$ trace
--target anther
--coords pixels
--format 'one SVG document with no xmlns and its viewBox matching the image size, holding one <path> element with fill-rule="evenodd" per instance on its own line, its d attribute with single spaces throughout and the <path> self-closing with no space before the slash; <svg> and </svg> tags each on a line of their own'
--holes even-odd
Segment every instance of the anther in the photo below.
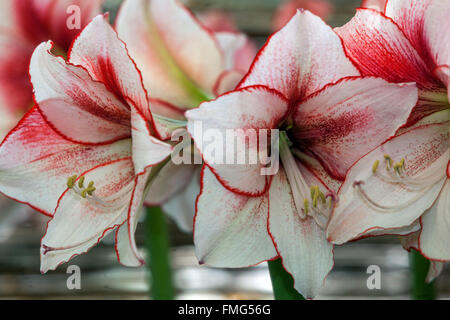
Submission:
<svg viewBox="0 0 450 320">
<path fill-rule="evenodd" d="M 304 201 L 304 210 L 306 215 L 308 214 L 309 210 L 309 203 L 308 199 L 305 198 Z"/>
<path fill-rule="evenodd" d="M 79 188 L 83 188 L 84 186 L 85 176 L 84 176 L 80 177 L 80 178 L 78 182 L 78 186 Z"/>
<path fill-rule="evenodd" d="M 375 173 L 376 173 L 377 170 L 380 162 L 379 160 L 376 160 L 373 165 L 372 168 L 372 172 Z"/>
<path fill-rule="evenodd" d="M 72 175 L 74 176 L 69 177 L 67 181 L 67 186 L 70 190 L 71 189 L 75 186 L 75 180 L 77 179 L 77 175 Z"/>
</svg>

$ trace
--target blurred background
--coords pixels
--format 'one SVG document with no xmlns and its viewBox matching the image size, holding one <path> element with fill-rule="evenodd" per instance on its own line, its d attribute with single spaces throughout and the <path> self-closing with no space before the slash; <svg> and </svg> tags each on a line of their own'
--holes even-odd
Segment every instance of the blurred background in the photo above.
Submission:
<svg viewBox="0 0 450 320">
<path fill-rule="evenodd" d="M 112 237 L 108 237 L 86 254 L 76 258 L 67 264 L 60 266 L 57 271 L 43 275 L 39 274 L 39 256 L 40 238 L 44 234 L 47 218 L 26 207 L 1 198 L 0 206 L 0 299 L 149 299 L 149 276 L 146 268 L 125 268 L 118 263 L 115 255 Z M 409 297 L 410 280 L 407 252 L 402 249 L 396 237 L 378 237 L 351 243 L 335 249 L 335 267 L 327 279 L 319 299 L 404 299 Z M 249 35 L 260 48 L 271 33 L 281 27 L 292 15 L 297 7 L 304 7 L 319 15 L 333 27 L 342 25 L 350 19 L 359 5 L 361 0 L 300 0 L 288 2 L 278 0 L 183 0 L 193 11 L 218 29 L 228 30 L 236 28 Z M 191 235 L 182 232 L 169 220 L 172 250 L 171 254 L 178 299 L 273 299 L 267 264 L 262 264 L 253 268 L 225 270 L 199 266 L 195 257 Z M 66 283 L 69 276 L 66 272 L 69 265 L 78 265 L 81 269 L 81 290 L 68 290 Z M 438 295 L 441 299 L 450 298 L 450 273 L 447 268 L 435 282 Z M 369 290 L 366 283 L 369 276 L 367 269 L 372 264 L 381 268 L 381 289 Z M 112 21 L 122 0 L 106 0 L 104 10 L 110 12 Z M 143 247 L 145 243 L 145 229 L 142 223 L 137 232 L 138 244 Z"/>
</svg>

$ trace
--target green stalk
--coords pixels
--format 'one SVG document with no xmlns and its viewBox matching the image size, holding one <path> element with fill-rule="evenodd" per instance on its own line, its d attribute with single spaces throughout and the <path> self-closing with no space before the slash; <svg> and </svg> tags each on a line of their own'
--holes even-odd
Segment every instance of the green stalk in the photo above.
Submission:
<svg viewBox="0 0 450 320">
<path fill-rule="evenodd" d="M 411 278 L 411 295 L 412 299 L 419 300 L 431 300 L 435 299 L 435 293 L 434 286 L 433 282 L 429 284 L 426 283 L 426 277 L 429 269 L 430 263 L 426 258 L 421 255 L 421 253 L 415 250 L 411 250 L 409 255 Z"/>
<path fill-rule="evenodd" d="M 273 291 L 275 300 L 304 300 L 304 297 L 294 289 L 294 282 L 292 276 L 286 271 L 282 265 L 281 258 L 276 260 L 268 262 L 270 275 L 272 283 Z"/>
<path fill-rule="evenodd" d="M 174 300 L 174 291 L 171 266 L 170 261 L 170 248 L 165 214 L 160 207 L 151 207 L 147 209 L 147 215 L 145 220 L 146 228 L 146 238 L 147 254 L 149 260 L 147 264 L 150 272 L 151 294 L 152 299 L 157 300 Z"/>
</svg>

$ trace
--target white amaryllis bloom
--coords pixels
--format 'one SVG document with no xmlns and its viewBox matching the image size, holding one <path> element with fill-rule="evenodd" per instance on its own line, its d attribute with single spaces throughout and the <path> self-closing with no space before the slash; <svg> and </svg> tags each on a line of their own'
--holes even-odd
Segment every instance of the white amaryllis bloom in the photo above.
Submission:
<svg viewBox="0 0 450 320">
<path fill-rule="evenodd" d="M 0 191 L 13 199 L 27 204 L 51 217 L 41 244 L 41 272 L 53 270 L 60 264 L 87 251 L 111 231 L 117 230 L 116 249 L 119 261 L 126 265 L 141 265 L 143 261 L 136 249 L 134 234 L 138 215 L 152 176 L 172 151 L 171 146 L 159 140 L 160 134 L 154 123 L 141 77 L 125 47 L 103 16 L 97 16 L 84 30 L 72 45 L 67 62 L 51 53 L 52 43 L 42 43 L 35 51 L 31 59 L 30 70 L 36 104 L 9 134 L 0 146 Z"/>
<path fill-rule="evenodd" d="M 450 229 L 446 220 L 450 210 L 449 199 L 450 195 L 448 174 L 449 148 L 450 107 L 448 98 L 450 94 L 450 45 L 450 2 L 437 0 L 389 0 L 381 11 L 360 8 L 355 17 L 346 25 L 337 29 L 350 56 L 363 74 L 381 77 L 392 82 L 415 81 L 419 89 L 419 100 L 408 122 L 408 127 L 402 129 L 396 137 L 360 160 L 350 171 L 344 184 L 339 192 L 341 201 L 332 216 L 328 229 L 329 239 L 336 243 L 342 243 L 374 232 L 378 235 L 389 233 L 409 234 L 422 228 L 418 241 L 418 248 L 429 260 L 450 260 L 450 251 L 447 246 Z"/>
<path fill-rule="evenodd" d="M 176 0 L 125 0 L 120 9 L 117 17 L 116 28 L 120 38 L 126 43 L 128 51 L 142 74 L 144 86 L 149 91 L 149 99 L 156 124 L 164 140 L 170 139 L 172 132 L 176 129 L 185 122 L 184 111 L 197 107 L 200 103 L 211 99 L 222 93 L 233 89 L 247 72 L 247 68 L 254 56 L 248 49 L 248 40 L 245 35 L 235 32 L 212 32 L 201 24 L 189 10 Z M 195 199 L 200 187 L 200 167 L 193 165 L 176 165 L 170 162 L 162 169 L 157 178 L 157 182 L 151 187 L 146 200 L 146 205 L 162 205 L 164 210 L 174 219 L 182 230 L 191 232 L 194 213 Z"/>
<path fill-rule="evenodd" d="M 450 251 L 447 245 L 450 233 L 449 224 L 446 222 L 450 213 L 450 189 L 449 170 L 450 148 L 449 141 L 450 119 L 450 111 L 445 110 L 425 118 L 414 126 L 405 130 L 361 159 L 352 167 L 338 193 L 340 200 L 332 215 L 328 227 L 328 239 L 334 243 L 339 244 L 376 232 L 380 234 L 391 233 L 409 233 L 417 231 L 416 222 L 419 218 L 422 228 L 418 242 L 418 249 L 427 257 L 433 260 L 450 260 Z"/>
<path fill-rule="evenodd" d="M 417 100 L 416 84 L 391 84 L 379 78 L 361 77 L 358 71 L 346 56 L 341 41 L 335 32 L 318 17 L 307 11 L 299 11 L 283 29 L 273 35 L 258 55 L 250 71 L 237 89 L 186 113 L 189 122 L 188 129 L 199 147 L 203 141 L 203 137 L 196 128 L 196 123 L 201 122 L 204 130 L 217 129 L 224 132 L 228 129 L 237 129 L 239 148 L 249 154 L 252 148 L 267 155 L 263 147 L 247 143 L 245 131 L 280 129 L 280 157 L 282 166 L 274 176 L 261 175 L 262 164 L 220 164 L 215 162 L 212 154 L 202 153 L 206 165 L 203 170 L 201 192 L 198 198 L 194 238 L 197 257 L 201 262 L 217 267 L 244 267 L 281 256 L 283 265 L 295 280 L 295 288 L 306 297 L 314 297 L 333 265 L 333 247 L 326 239 L 325 228 L 334 198 L 334 190 L 353 163 L 392 136 L 406 121 Z M 235 149 L 234 160 L 240 156 Z"/>
</svg>

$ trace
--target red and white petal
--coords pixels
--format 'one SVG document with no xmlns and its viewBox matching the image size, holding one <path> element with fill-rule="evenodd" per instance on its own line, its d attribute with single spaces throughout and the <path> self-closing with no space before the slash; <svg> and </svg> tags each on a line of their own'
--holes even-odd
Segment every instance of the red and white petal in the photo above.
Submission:
<svg viewBox="0 0 450 320">
<path fill-rule="evenodd" d="M 339 201 L 331 217 L 328 227 L 328 239 L 334 243 L 340 244 L 362 236 L 371 231 L 404 227 L 410 225 L 428 209 L 432 206 L 444 183 L 445 170 L 450 152 L 449 148 L 448 123 L 419 127 L 402 134 L 390 140 L 365 156 L 349 170 L 346 179 L 339 192 Z M 400 183 L 391 183 L 395 176 L 390 176 L 385 166 L 384 157 L 387 153 L 395 162 L 405 158 L 405 171 L 408 178 L 414 180 L 414 185 L 410 182 L 404 180 L 406 184 Z M 373 166 L 376 160 L 381 161 L 375 175 L 373 172 Z"/>
<path fill-rule="evenodd" d="M 299 11 L 286 26 L 270 38 L 263 49 L 259 53 L 249 73 L 241 83 L 241 87 L 258 84 L 270 87 L 279 91 L 291 100 L 295 100 L 304 98 L 327 85 L 347 76 L 358 76 L 359 72 L 357 70 L 346 56 L 341 41 L 335 32 L 320 18 L 307 11 Z"/>
<path fill-rule="evenodd" d="M 46 233 L 41 242 L 41 273 L 56 269 L 58 265 L 68 261 L 74 257 L 86 252 L 103 238 L 108 233 L 126 221 L 129 203 L 134 184 L 134 170 L 130 157 L 112 162 L 103 164 L 83 174 L 87 182 L 94 181 L 96 189 L 92 197 L 82 198 L 80 194 L 71 189 L 66 190 L 59 200 L 53 218 L 48 224 Z"/>
<path fill-rule="evenodd" d="M 387 0 L 363 0 L 361 6 L 363 8 L 368 8 L 377 10 L 381 12 L 384 12 Z"/>
<path fill-rule="evenodd" d="M 447 178 L 438 198 L 430 209 L 421 217 L 422 231 L 419 238 L 419 247 L 421 251 L 428 259 L 444 261 L 450 261 L 450 250 L 448 247 L 448 243 L 450 239 L 450 190 L 450 179 Z"/>
<path fill-rule="evenodd" d="M 222 186 L 211 171 L 205 166 L 202 173 L 201 191 L 196 203 L 196 216 L 194 222 L 194 240 L 197 258 L 202 263 L 215 267 L 231 268 L 251 266 L 267 260 L 273 259 L 277 254 L 267 230 L 268 206 L 268 196 L 254 197 L 242 196 L 229 191 Z"/>
<path fill-rule="evenodd" d="M 101 13 L 101 7 L 103 0 L 94 0 L 90 1 L 82 0 L 7 0 L 1 2 L 6 2 L 10 7 L 7 12 L 14 21 L 11 21 L 19 32 L 28 39 L 31 44 L 36 45 L 44 41 L 51 39 L 56 43 L 59 50 L 67 51 L 75 38 L 94 16 Z"/>
<path fill-rule="evenodd" d="M 30 58 L 34 49 L 29 43 L 8 31 L 0 30 L 0 108 L 3 114 L 7 113 L 12 117 L 21 117 L 32 105 L 32 90 L 29 79 L 28 71 Z"/>
<path fill-rule="evenodd" d="M 186 187 L 193 177 L 195 169 L 195 165 L 183 164 L 178 165 L 171 161 L 169 161 L 156 176 L 153 181 L 146 198 L 145 204 L 149 206 L 155 206 L 160 205 L 168 201 L 176 194 Z"/>
<path fill-rule="evenodd" d="M 56 43 L 58 47 L 66 51 L 68 51 L 73 41 L 79 35 L 83 28 L 89 24 L 94 17 L 102 13 L 102 4 L 105 0 L 60 0 L 56 1 L 52 0 L 51 17 L 45 21 L 49 29 L 47 38 L 40 40 L 43 41 L 50 39 Z M 35 3 L 43 2 L 40 0 L 34 0 Z"/>
<path fill-rule="evenodd" d="M 225 68 L 228 70 L 234 70 L 242 74 L 242 78 L 246 74 L 250 67 L 257 53 L 257 50 L 255 45 L 252 41 L 247 38 L 247 36 L 241 33 L 231 32 L 216 32 L 215 35 L 221 47 L 224 54 L 225 62 Z"/>
<path fill-rule="evenodd" d="M 203 27 L 196 19 L 191 12 L 175 0 L 151 0 L 150 6 L 153 19 L 161 37 L 170 53 L 177 63 L 195 83 L 207 92 L 212 93 L 212 89 L 218 77 L 224 70 L 224 58 L 221 49 L 212 33 Z"/>
<path fill-rule="evenodd" d="M 213 101 L 203 103 L 199 108 L 187 111 L 188 124 L 187 128 L 195 142 L 197 147 L 202 154 L 204 160 L 225 187 L 232 191 L 248 195 L 262 195 L 268 186 L 267 176 L 261 175 L 262 163 L 257 159 L 256 163 L 250 165 L 244 155 L 257 154 L 266 150 L 258 150 L 258 137 L 260 129 L 275 129 L 288 111 L 288 102 L 280 93 L 263 86 L 255 86 L 240 89 L 226 94 Z M 227 131 L 236 135 L 235 143 L 231 143 L 227 137 Z"/>
<path fill-rule="evenodd" d="M 446 44 L 450 42 L 450 3 L 447 1 L 424 0 L 420 1 L 408 0 L 400 1 L 388 1 L 386 8 L 386 15 L 391 18 L 397 23 L 414 46 L 424 58 L 430 66 L 450 65 L 450 50 Z"/>
<path fill-rule="evenodd" d="M 80 65 L 87 70 L 94 79 L 103 83 L 109 91 L 113 93 L 118 99 L 138 108 L 148 121 L 152 122 L 152 118 L 147 98 L 147 93 L 143 85 L 141 75 L 135 64 L 128 54 L 125 44 L 119 40 L 116 33 L 106 20 L 105 16 L 97 16 L 83 31 L 75 41 L 69 54 L 69 61 L 76 65 Z"/>
<path fill-rule="evenodd" d="M 306 167 L 312 176 L 316 177 L 316 180 L 320 180 L 321 182 L 329 191 L 337 193 L 339 189 L 343 182 L 332 178 L 325 170 L 318 160 L 313 157 L 307 155 L 296 149 L 294 152 L 296 158 L 301 162 L 302 166 Z M 312 181 L 311 185 L 316 185 L 318 184 Z"/>
<path fill-rule="evenodd" d="M 231 71 L 226 71 L 219 77 L 217 82 L 214 88 L 214 95 L 219 96 L 233 90 L 237 87 L 244 76 L 244 75 L 246 75 L 239 71 L 235 70 L 229 70 Z"/>
<path fill-rule="evenodd" d="M 152 136 L 150 130 L 148 123 L 144 117 L 136 108 L 132 107 L 131 114 L 132 136 L 132 154 L 134 166 L 137 175 L 138 174 L 144 172 L 147 167 L 155 166 L 165 160 L 172 152 L 172 146 L 161 141 Z"/>
<path fill-rule="evenodd" d="M 44 117 L 55 129 L 65 137 L 73 141 L 93 144 L 110 142 L 131 136 L 130 123 L 130 111 L 113 93 L 109 92 L 102 83 L 94 81 L 84 69 L 66 63 L 63 58 L 54 56 L 50 52 L 52 46 L 50 42 L 41 44 L 34 52 L 31 61 L 30 68 L 31 80 L 34 86 L 35 98 Z"/>
<path fill-rule="evenodd" d="M 430 264 L 426 279 L 427 284 L 428 283 L 430 283 L 433 281 L 441 274 L 444 269 L 445 265 L 445 263 L 438 261 L 430 260 Z"/>
<path fill-rule="evenodd" d="M 420 224 L 419 219 L 418 219 L 408 226 L 400 228 L 396 228 L 384 230 L 376 230 L 368 232 L 363 236 L 365 237 L 382 236 L 388 235 L 392 235 L 401 236 L 402 238 L 407 237 L 416 233 L 421 229 L 421 225 Z"/>
<path fill-rule="evenodd" d="M 201 91 L 208 91 L 212 94 L 212 89 L 218 77 L 224 70 L 223 56 L 215 39 L 210 33 L 200 26 L 190 12 L 172 0 L 127 0 L 122 5 L 117 20 L 116 28 L 120 37 L 127 45 L 128 50 L 142 72 L 144 83 L 152 98 L 163 100 L 185 109 L 195 107 L 208 97 Z"/>
<path fill-rule="evenodd" d="M 390 19 L 383 14 L 374 10 L 368 9 L 358 9 L 356 14 L 351 21 L 342 27 L 335 29 L 343 40 L 348 55 L 357 65 L 363 75 L 380 77 L 390 82 L 416 82 L 419 87 L 430 89 L 441 87 L 432 74 L 428 64 L 423 59 L 405 35 L 403 31 Z"/>
<path fill-rule="evenodd" d="M 176 224 L 180 230 L 186 233 L 193 233 L 193 221 L 195 213 L 195 205 L 197 197 L 200 192 L 200 170 L 196 169 L 192 177 L 188 180 L 188 184 L 182 189 L 171 197 L 169 200 L 162 205 L 164 211 Z"/>
<path fill-rule="evenodd" d="M 227 70 L 233 69 L 235 65 L 235 60 L 236 54 L 246 43 L 247 39 L 245 35 L 240 33 L 228 32 L 217 32 L 214 34 L 219 44 L 224 56 L 225 68 Z"/>
<path fill-rule="evenodd" d="M 138 249 L 135 238 L 135 233 L 139 219 L 143 211 L 142 209 L 145 197 L 146 187 L 149 181 L 153 168 L 149 167 L 136 176 L 134 187 L 128 209 L 128 218 L 125 223 L 118 228 L 116 234 L 116 243 L 115 247 L 117 258 L 122 265 L 134 267 L 143 265 L 145 262 L 141 254 Z"/>
<path fill-rule="evenodd" d="M 340 81 L 334 85 L 328 86 L 297 106 L 294 115 L 295 128 L 293 134 L 298 144 L 318 158 L 329 174 L 335 179 L 344 180 L 347 171 L 356 161 L 394 135 L 399 128 L 405 124 L 418 98 L 418 91 L 415 84 L 391 84 L 379 78 L 351 78 Z"/>
<path fill-rule="evenodd" d="M 411 249 L 418 250 L 419 246 L 418 243 L 418 239 L 420 234 L 420 230 L 411 234 L 400 237 L 400 241 L 403 248 L 409 252 L 410 252 Z"/>
<path fill-rule="evenodd" d="M 424 21 L 424 40 L 433 60 L 437 66 L 446 65 L 448 68 L 450 65 L 450 49 L 448 45 L 450 42 L 450 1 L 436 1 L 431 1 L 431 2 L 425 14 Z M 444 83 L 448 86 L 448 82 Z"/>
<path fill-rule="evenodd" d="M 187 119 L 184 116 L 184 110 L 163 101 L 155 99 L 149 99 L 150 107 L 154 120 L 157 132 L 158 132 L 162 140 L 166 140 L 170 139 L 173 133 L 177 128 L 175 128 L 169 123 L 173 120 L 184 121 Z M 169 117 L 170 121 L 169 122 L 164 119 Z"/>
<path fill-rule="evenodd" d="M 17 30 L 16 28 L 15 21 L 13 11 L 14 13 L 14 0 L 3 0 L 5 1 L 0 1 L 0 29 L 3 30 L 8 29 L 9 32 Z"/>
<path fill-rule="evenodd" d="M 282 259 L 284 268 L 291 274 L 294 279 L 294 288 L 307 298 L 312 298 L 317 295 L 318 291 L 324 283 L 326 277 L 333 267 L 333 246 L 327 241 L 325 231 L 318 225 L 313 217 L 308 217 L 303 220 L 300 216 L 299 209 L 296 208 L 290 186 L 284 170 L 280 169 L 279 173 L 273 179 L 269 193 L 269 230 L 277 250 Z"/>
<path fill-rule="evenodd" d="M 9 197 L 27 204 L 48 215 L 52 215 L 58 199 L 67 187 L 67 180 L 70 176 L 84 172 L 103 163 L 113 162 L 118 159 L 131 156 L 131 140 L 122 140 L 112 144 L 97 146 L 87 146 L 73 143 L 63 138 L 52 129 L 44 119 L 38 109 L 34 107 L 9 134 L 5 139 L 0 147 L 0 191 Z"/>
</svg>

